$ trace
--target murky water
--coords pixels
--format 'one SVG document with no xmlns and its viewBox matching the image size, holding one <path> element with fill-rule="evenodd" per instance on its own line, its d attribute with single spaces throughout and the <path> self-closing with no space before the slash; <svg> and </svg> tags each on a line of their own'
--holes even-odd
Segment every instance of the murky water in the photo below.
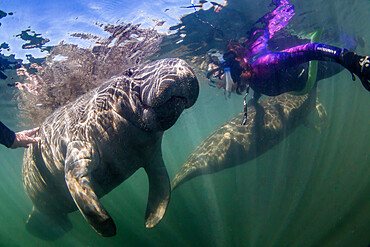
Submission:
<svg viewBox="0 0 370 247">
<path fill-rule="evenodd" d="M 101 200 L 117 224 L 117 235 L 111 238 L 102 238 L 89 226 L 78 211 L 69 215 L 74 228 L 63 237 L 53 242 L 43 241 L 29 234 L 24 227 L 33 204 L 23 190 L 21 174 L 23 149 L 11 150 L 0 146 L 0 246 L 367 246 L 370 242 L 370 197 L 370 153 L 368 149 L 370 134 L 369 94 L 357 80 L 353 82 L 347 70 L 319 83 L 319 99 L 328 112 L 328 128 L 320 132 L 308 126 L 301 125 L 290 136 L 260 157 L 245 164 L 210 175 L 195 178 L 173 192 L 165 217 L 155 229 L 146 229 L 144 223 L 148 189 L 148 181 L 144 169 L 140 170 Z M 0 20 L 0 43 L 5 42 L 10 45 L 11 51 L 1 50 L 3 55 L 16 54 L 17 59 L 25 59 L 24 54 L 32 53 L 36 57 L 45 56 L 47 52 L 40 52 L 38 48 L 25 50 L 20 47 L 26 42 L 15 36 L 28 28 L 51 40 L 43 46 L 58 44 L 62 39 L 66 42 L 80 42 L 80 46 L 88 47 L 91 43 L 73 38 L 69 35 L 78 31 L 108 37 L 94 22 L 115 24 L 122 21 L 142 24 L 143 29 L 155 25 L 152 19 L 168 21 L 162 26 L 155 26 L 159 32 L 166 32 L 170 26 L 175 26 L 183 15 L 190 14 L 181 19 L 187 34 L 185 38 L 175 34 L 164 38 L 156 57 L 182 57 L 194 66 L 200 83 L 200 95 L 195 105 L 184 112 L 174 126 L 165 132 L 162 145 L 163 157 L 171 179 L 200 142 L 216 129 L 242 110 L 242 96 L 234 95 L 226 101 L 222 90 L 210 87 L 199 67 L 204 53 L 212 48 L 222 49 L 227 40 L 244 36 L 242 31 L 271 9 L 269 1 L 254 1 L 234 1 L 217 13 L 212 10 L 198 13 L 198 17 L 207 23 L 201 23 L 194 15 L 194 10 L 179 7 L 190 5 L 190 1 L 138 1 L 100 2 L 76 1 L 67 5 L 52 1 L 47 3 L 32 1 L 26 4 L 20 1 L 0 2 L 0 9 L 7 13 L 14 12 Z M 289 29 L 297 33 L 311 32 L 320 27 L 324 27 L 323 42 L 341 45 L 350 37 L 355 37 L 358 43 L 356 51 L 361 54 L 369 54 L 370 33 L 367 24 L 370 2 L 366 0 L 344 1 L 291 1 L 295 6 L 296 16 L 292 20 Z M 30 127 L 22 117 L 25 110 L 14 97 L 19 90 L 6 84 L 15 82 L 18 78 L 8 70 L 8 80 L 0 80 L 0 120 L 15 131 Z M 210 23 L 223 32 L 221 36 L 208 24 Z"/>
</svg>

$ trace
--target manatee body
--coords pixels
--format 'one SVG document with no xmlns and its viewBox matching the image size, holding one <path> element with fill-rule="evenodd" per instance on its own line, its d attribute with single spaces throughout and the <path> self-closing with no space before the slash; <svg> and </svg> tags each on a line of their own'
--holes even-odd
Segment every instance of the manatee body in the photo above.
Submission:
<svg viewBox="0 0 370 247">
<path fill-rule="evenodd" d="M 308 113 L 316 106 L 316 87 L 308 94 L 298 96 L 286 93 L 275 97 L 269 97 L 259 101 L 259 103 L 248 107 L 247 123 L 245 126 L 241 125 L 243 118 L 243 113 L 238 114 L 232 119 L 209 135 L 194 151 L 189 157 L 177 173 L 171 182 L 172 190 L 191 179 L 202 175 L 215 173 L 222 170 L 240 165 L 255 158 L 264 153 L 280 142 L 298 126 L 304 122 Z M 317 106 L 319 118 L 325 120 L 326 114 L 326 110 Z"/>
<path fill-rule="evenodd" d="M 72 228 L 67 214 L 79 209 L 86 221 L 100 234 L 106 237 L 116 235 L 115 223 L 98 199 L 111 191 L 141 167 L 145 169 L 149 179 L 149 193 L 146 214 L 146 227 L 151 228 L 158 224 L 164 214 L 170 198 L 170 185 L 167 172 L 161 155 L 161 141 L 163 132 L 174 124 L 184 109 L 192 106 L 198 97 L 199 87 L 195 74 L 185 61 L 178 59 L 164 59 L 127 70 L 121 75 L 111 79 L 99 87 L 58 109 L 43 122 L 37 135 L 42 138 L 40 143 L 33 145 L 25 151 L 22 173 L 24 187 L 34 206 L 26 225 L 27 229 L 38 237 L 51 240 L 57 238 Z"/>
</svg>

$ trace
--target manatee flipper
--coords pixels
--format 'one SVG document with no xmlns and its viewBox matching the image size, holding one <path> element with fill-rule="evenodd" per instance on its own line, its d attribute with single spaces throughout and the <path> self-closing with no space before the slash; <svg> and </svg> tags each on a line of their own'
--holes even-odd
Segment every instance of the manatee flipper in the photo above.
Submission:
<svg viewBox="0 0 370 247">
<path fill-rule="evenodd" d="M 75 141 L 68 144 L 67 151 L 65 169 L 65 180 L 70 193 L 73 199 L 83 216 L 90 225 L 100 234 L 105 237 L 115 236 L 116 232 L 116 227 L 111 217 L 100 202 L 91 185 L 90 180 L 90 174 L 99 162 L 97 154 L 94 149 L 89 143 L 79 142 Z"/>
<path fill-rule="evenodd" d="M 327 129 L 329 121 L 328 120 L 328 116 L 327 112 L 325 108 L 318 100 L 318 98 L 316 98 L 316 104 L 312 115 L 310 120 L 306 119 L 303 124 L 307 127 L 315 129 L 320 132 L 326 129 Z"/>
<path fill-rule="evenodd" d="M 72 229 L 72 225 L 69 219 L 67 214 L 59 215 L 58 216 L 54 215 L 53 216 L 45 214 L 41 212 L 34 207 L 33 208 L 26 223 L 26 228 L 29 233 L 44 240 L 52 241 L 57 239 L 63 236 L 67 232 Z"/>
<path fill-rule="evenodd" d="M 146 222 L 145 224 L 147 228 L 151 228 L 157 225 L 163 217 L 170 199 L 171 187 L 167 171 L 162 158 L 160 154 L 160 156 L 155 163 L 144 168 L 148 176 L 149 182 L 149 193 L 147 206 L 145 218 Z"/>
<path fill-rule="evenodd" d="M 328 116 L 327 112 L 325 108 L 318 100 L 318 98 L 316 98 L 316 104 L 314 114 L 315 112 L 315 123 L 314 127 L 319 131 L 323 131 L 323 130 L 327 129 L 329 121 L 328 120 Z"/>
</svg>

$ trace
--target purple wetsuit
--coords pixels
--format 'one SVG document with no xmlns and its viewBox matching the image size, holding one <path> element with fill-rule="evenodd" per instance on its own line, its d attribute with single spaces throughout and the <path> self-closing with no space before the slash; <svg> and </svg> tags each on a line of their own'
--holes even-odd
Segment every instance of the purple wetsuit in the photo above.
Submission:
<svg viewBox="0 0 370 247">
<path fill-rule="evenodd" d="M 304 68 L 308 73 L 308 66 L 299 66 L 312 60 L 331 61 L 340 63 L 342 49 L 324 44 L 318 43 L 310 43 L 290 48 L 277 53 L 271 52 L 266 52 L 256 55 L 256 57 L 250 57 L 247 61 L 252 58 L 254 61 L 251 63 L 255 77 L 249 81 L 250 87 L 255 91 L 266 95 L 273 96 L 286 92 L 300 90 L 304 89 L 307 78 L 303 76 L 301 81 L 300 77 L 304 72 Z"/>
<path fill-rule="evenodd" d="M 1 122 L 0 123 L 0 144 L 2 144 L 9 148 L 13 143 L 15 139 L 15 133 L 8 128 Z"/>
<path fill-rule="evenodd" d="M 268 41 L 280 30 L 286 26 L 291 18 L 295 15 L 294 10 L 294 6 L 289 4 L 289 0 L 274 0 L 273 4 L 277 6 L 274 10 L 266 14 L 255 23 L 262 23 L 264 28 L 252 29 L 250 38 L 247 44 L 243 43 L 246 55 L 244 60 L 252 66 L 254 75 L 248 82 L 249 85 L 255 92 L 271 96 L 278 95 L 285 92 L 300 90 L 304 88 L 307 80 L 308 68 L 307 62 L 312 60 L 329 61 L 340 63 L 342 49 L 328 45 L 319 43 L 309 43 L 293 47 L 277 52 L 272 52 L 268 47 Z"/>
</svg>

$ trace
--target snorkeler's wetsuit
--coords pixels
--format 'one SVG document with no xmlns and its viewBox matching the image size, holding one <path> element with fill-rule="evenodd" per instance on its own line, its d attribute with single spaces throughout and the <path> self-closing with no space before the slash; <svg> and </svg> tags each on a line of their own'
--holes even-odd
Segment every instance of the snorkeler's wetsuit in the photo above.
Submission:
<svg viewBox="0 0 370 247">
<path fill-rule="evenodd" d="M 308 67 L 307 62 L 314 60 L 325 61 L 331 61 L 341 65 L 352 73 L 357 75 L 366 89 L 370 92 L 370 57 L 360 56 L 347 50 L 320 43 L 309 43 L 296 46 L 283 50 L 276 51 L 272 51 L 269 46 L 269 42 L 278 32 L 286 26 L 291 18 L 295 15 L 294 10 L 294 6 L 289 3 L 289 0 L 273 0 L 272 4 L 277 7 L 258 20 L 248 33 L 249 37 L 242 45 L 245 49 L 243 56 L 245 62 L 251 65 L 248 69 L 243 71 L 251 70 L 251 76 L 247 80 L 248 85 L 259 94 L 264 94 L 270 96 L 275 96 L 286 92 L 299 91 L 305 88 L 307 80 L 306 74 Z M 233 57 L 225 53 L 224 58 L 231 70 L 231 74 L 234 81 L 238 82 L 241 74 L 241 67 L 234 64 Z M 247 85 L 242 85 L 238 84 L 237 91 L 239 93 L 245 89 Z M 318 74 L 318 80 L 321 80 Z"/>
<path fill-rule="evenodd" d="M 16 135 L 15 137 L 15 133 L 8 128 L 1 122 L 0 123 L 0 144 L 2 144 L 9 148 L 11 147 L 11 146 L 14 142 Z"/>
<path fill-rule="evenodd" d="M 283 50 L 280 52 L 269 52 L 257 54 L 256 56 L 248 59 L 254 61 L 251 63 L 253 70 L 254 77 L 249 82 L 249 86 L 255 91 L 270 96 L 275 96 L 285 92 L 297 91 L 303 89 L 307 80 L 307 74 L 308 66 L 303 64 L 312 60 L 331 61 L 342 64 L 342 49 L 332 46 L 320 43 L 308 43 Z M 321 79 L 319 75 L 317 80 Z"/>
</svg>

